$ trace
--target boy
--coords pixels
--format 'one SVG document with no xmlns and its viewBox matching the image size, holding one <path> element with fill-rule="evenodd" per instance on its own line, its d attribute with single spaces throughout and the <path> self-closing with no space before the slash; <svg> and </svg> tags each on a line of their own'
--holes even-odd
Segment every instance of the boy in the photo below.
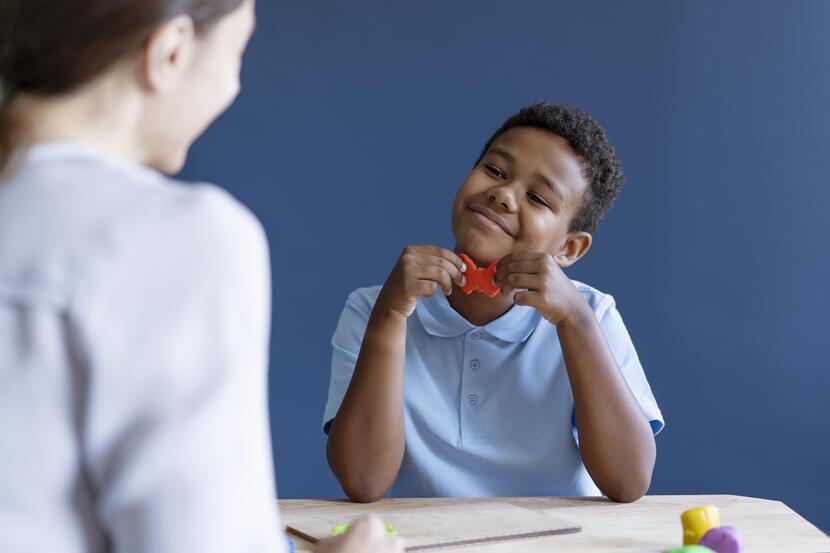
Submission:
<svg viewBox="0 0 830 553">
<path fill-rule="evenodd" d="M 507 120 L 485 146 L 481 156 L 456 194 L 452 211 L 455 252 L 433 246 L 407 246 L 382 288 L 361 288 L 350 294 L 334 335 L 331 383 L 324 417 L 329 463 L 347 495 L 354 501 L 373 501 L 388 493 L 396 497 L 451 496 L 598 495 L 600 491 L 614 501 L 629 502 L 640 498 L 649 487 L 656 454 L 654 436 L 665 425 L 612 296 L 567 278 L 563 271 L 588 253 L 596 227 L 615 198 L 623 181 L 620 162 L 602 129 L 591 116 L 573 107 L 537 102 Z M 497 261 L 493 284 L 501 287 L 498 296 L 463 292 L 466 267 L 460 252 L 483 268 Z"/>
</svg>

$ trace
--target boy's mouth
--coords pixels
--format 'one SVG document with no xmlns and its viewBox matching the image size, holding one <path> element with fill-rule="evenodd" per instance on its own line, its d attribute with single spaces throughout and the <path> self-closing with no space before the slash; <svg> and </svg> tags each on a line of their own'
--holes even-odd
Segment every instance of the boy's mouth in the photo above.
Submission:
<svg viewBox="0 0 830 553">
<path fill-rule="evenodd" d="M 469 206 L 469 210 L 473 213 L 473 217 L 484 226 L 496 232 L 502 232 L 514 238 L 514 233 L 503 219 L 489 208 L 481 206 Z"/>
</svg>

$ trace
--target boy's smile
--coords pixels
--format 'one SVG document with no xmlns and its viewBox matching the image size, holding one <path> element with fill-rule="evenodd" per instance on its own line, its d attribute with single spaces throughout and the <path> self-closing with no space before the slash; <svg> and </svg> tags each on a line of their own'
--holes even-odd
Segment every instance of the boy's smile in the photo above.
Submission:
<svg viewBox="0 0 830 553">
<path fill-rule="evenodd" d="M 568 236 L 571 220 L 580 212 L 587 187 L 582 161 L 565 139 L 548 131 L 531 127 L 517 127 L 507 131 L 496 139 L 481 160 L 468 175 L 456 194 L 452 212 L 452 226 L 458 250 L 466 253 L 478 263 L 486 265 L 516 251 L 531 251 L 555 254 L 564 244 Z"/>
<path fill-rule="evenodd" d="M 469 210 L 473 213 L 475 217 L 484 227 L 488 228 L 497 233 L 503 233 L 514 238 L 515 233 L 504 219 L 487 206 L 474 204 L 469 206 Z"/>
</svg>

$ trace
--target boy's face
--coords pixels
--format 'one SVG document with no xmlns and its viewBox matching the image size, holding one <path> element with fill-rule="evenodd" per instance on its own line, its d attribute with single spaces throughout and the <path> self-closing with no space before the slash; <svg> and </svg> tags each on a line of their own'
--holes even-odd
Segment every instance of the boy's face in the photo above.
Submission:
<svg viewBox="0 0 830 553">
<path fill-rule="evenodd" d="M 565 139 L 542 129 L 527 127 L 517 127 L 505 132 L 494 141 L 485 155 L 469 174 L 456 194 L 452 212 L 452 226 L 457 248 L 482 265 L 497 261 L 509 253 L 520 251 L 542 252 L 556 255 L 567 246 L 570 222 L 579 213 L 588 184 L 584 177 L 581 160 Z"/>
</svg>

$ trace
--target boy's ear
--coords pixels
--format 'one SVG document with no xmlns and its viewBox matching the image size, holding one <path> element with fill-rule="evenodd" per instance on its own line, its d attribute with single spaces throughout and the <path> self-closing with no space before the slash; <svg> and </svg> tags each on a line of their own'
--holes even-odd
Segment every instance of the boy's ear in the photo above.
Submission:
<svg viewBox="0 0 830 553">
<path fill-rule="evenodd" d="M 592 242 L 592 236 L 589 232 L 580 231 L 578 232 L 570 233 L 560 248 L 554 255 L 558 265 L 563 269 L 571 266 L 587 253 L 591 246 Z"/>
</svg>

